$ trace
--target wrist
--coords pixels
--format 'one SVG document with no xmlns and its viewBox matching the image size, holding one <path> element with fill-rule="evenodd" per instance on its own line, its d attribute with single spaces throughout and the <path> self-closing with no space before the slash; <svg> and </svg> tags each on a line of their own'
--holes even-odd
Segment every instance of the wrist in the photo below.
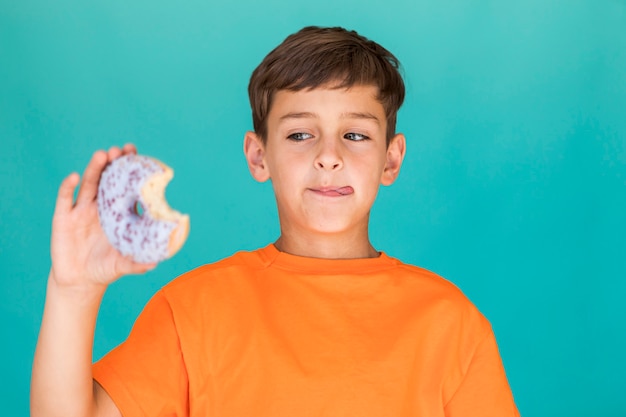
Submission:
<svg viewBox="0 0 626 417">
<path fill-rule="evenodd" d="M 51 269 L 49 275 L 47 288 L 49 296 L 55 296 L 63 299 L 75 301 L 86 304 L 98 303 L 99 304 L 106 290 L 107 286 L 106 284 L 96 283 L 91 282 L 75 283 L 69 284 L 60 277 L 56 276 L 54 269 Z"/>
</svg>

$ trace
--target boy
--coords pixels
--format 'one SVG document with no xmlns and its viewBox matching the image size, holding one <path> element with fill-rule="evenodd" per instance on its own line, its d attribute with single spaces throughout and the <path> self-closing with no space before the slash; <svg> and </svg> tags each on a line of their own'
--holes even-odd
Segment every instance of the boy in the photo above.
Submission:
<svg viewBox="0 0 626 417">
<path fill-rule="evenodd" d="M 107 285 L 123 274 L 143 272 L 156 266 L 134 264 L 111 248 L 99 227 L 94 201 L 99 177 L 106 164 L 122 154 L 137 152 L 132 145 L 95 153 L 87 168 L 74 206 L 71 199 L 79 177 L 73 173 L 61 184 L 53 222 L 52 259 L 45 310 L 33 369 L 32 416 L 342 416 L 518 416 L 489 323 L 453 285 L 425 270 L 402 263 L 373 248 L 368 239 L 368 216 L 380 184 L 391 185 L 398 175 L 405 152 L 405 137 L 395 133 L 396 114 L 405 96 L 396 58 L 381 46 L 345 29 L 308 27 L 292 35 L 268 55 L 252 75 L 249 88 L 255 131 L 245 134 L 244 151 L 251 174 L 258 181 L 272 180 L 280 221 L 280 236 L 275 243 L 253 252 L 242 252 L 213 265 L 206 265 L 177 278 L 156 294 L 140 315 L 128 339 L 91 368 L 91 352 L 97 309 Z"/>
</svg>

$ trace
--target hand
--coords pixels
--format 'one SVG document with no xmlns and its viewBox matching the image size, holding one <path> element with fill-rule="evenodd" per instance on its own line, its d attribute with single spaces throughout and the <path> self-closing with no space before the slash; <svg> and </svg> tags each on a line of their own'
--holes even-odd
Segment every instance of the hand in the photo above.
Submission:
<svg viewBox="0 0 626 417">
<path fill-rule="evenodd" d="M 155 267 L 157 263 L 141 264 L 135 262 L 129 257 L 125 257 L 110 244 L 100 225 L 96 201 L 99 179 L 107 164 L 122 155 L 136 153 L 135 145 L 127 144 L 122 149 L 113 146 L 108 152 L 96 151 L 85 170 L 76 201 L 73 203 L 73 195 L 80 179 L 78 173 L 72 173 L 60 184 L 52 225 L 51 251 L 52 261 L 51 277 L 57 285 L 65 287 L 81 287 L 88 286 L 105 287 L 123 275 L 143 273 Z"/>
</svg>

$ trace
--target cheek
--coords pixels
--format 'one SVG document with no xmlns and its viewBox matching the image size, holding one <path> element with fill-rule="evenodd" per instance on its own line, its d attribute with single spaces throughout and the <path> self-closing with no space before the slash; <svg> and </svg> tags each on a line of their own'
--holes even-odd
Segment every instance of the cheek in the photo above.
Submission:
<svg viewBox="0 0 626 417">
<path fill-rule="evenodd" d="M 364 182 L 371 183 L 379 183 L 384 169 L 384 163 L 382 163 L 380 159 L 376 158 L 371 158 L 363 160 L 359 160 L 355 172 L 362 177 Z"/>
<path fill-rule="evenodd" d="M 303 177 L 303 174 L 296 169 L 283 166 L 279 167 L 275 167 L 271 180 L 276 197 L 285 200 L 289 200 L 288 196 L 294 194 L 298 188 L 298 179 Z"/>
</svg>

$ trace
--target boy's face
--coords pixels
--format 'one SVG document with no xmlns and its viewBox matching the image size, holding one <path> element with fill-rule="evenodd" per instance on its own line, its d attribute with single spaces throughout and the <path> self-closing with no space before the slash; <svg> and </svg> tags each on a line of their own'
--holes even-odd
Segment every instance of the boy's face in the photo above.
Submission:
<svg viewBox="0 0 626 417">
<path fill-rule="evenodd" d="M 387 147 L 386 140 L 386 120 L 384 108 L 376 98 L 377 88 L 372 86 L 354 86 L 348 89 L 319 88 L 294 92 L 281 90 L 275 94 L 267 122 L 267 136 L 265 146 L 253 132 L 247 133 L 245 141 L 245 152 L 252 175 L 259 181 L 271 179 L 276 197 L 282 233 L 298 237 L 363 233 L 366 239 L 370 211 L 380 184 L 390 185 L 397 177 L 404 154 L 405 141 L 403 135 L 396 135 Z"/>
</svg>

